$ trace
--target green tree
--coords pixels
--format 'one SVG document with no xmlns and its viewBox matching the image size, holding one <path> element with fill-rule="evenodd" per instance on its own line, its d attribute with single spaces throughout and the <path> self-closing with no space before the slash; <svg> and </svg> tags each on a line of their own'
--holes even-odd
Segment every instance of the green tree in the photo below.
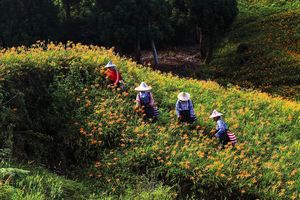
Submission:
<svg viewBox="0 0 300 200">
<path fill-rule="evenodd" d="M 154 62 L 157 67 L 158 59 L 156 44 L 163 45 L 188 44 L 197 42 L 200 48 L 199 54 L 204 62 L 209 62 L 212 56 L 213 48 L 233 21 L 237 13 L 237 9 L 236 0 L 134 0 L 0 0 L 0 46 L 9 46 L 22 44 L 29 45 L 33 43 L 37 40 L 53 40 L 65 42 L 69 40 L 90 44 L 94 44 L 117 47 L 117 51 L 121 52 L 135 52 L 135 58 L 139 63 L 141 56 L 141 49 L 151 47 L 153 51 Z"/>
<path fill-rule="evenodd" d="M 158 66 L 158 58 L 155 43 L 157 41 L 164 41 L 169 33 L 171 32 L 171 25 L 169 21 L 170 11 L 169 4 L 164 0 L 120 0 L 122 1 L 99 3 L 96 4 L 100 11 L 99 18 L 101 23 L 99 24 L 106 38 L 114 41 L 118 44 L 124 47 L 132 46 L 136 53 L 136 60 L 139 61 L 140 57 L 141 45 L 148 43 L 152 46 L 155 63 Z M 105 22 L 107 24 L 103 26 Z"/>
<path fill-rule="evenodd" d="M 202 59 L 205 63 L 210 61 L 212 54 L 214 45 L 218 38 L 223 35 L 225 31 L 233 21 L 237 13 L 237 4 L 236 0 L 213 0 L 215 1 L 207 0 L 168 0 L 172 8 L 172 14 L 171 18 L 176 28 L 176 34 L 184 36 L 190 38 L 195 38 L 199 45 L 200 51 L 200 55 Z M 181 32 L 185 31 L 185 33 Z"/>
<path fill-rule="evenodd" d="M 60 20 L 60 41 L 67 42 L 65 41 L 71 40 L 75 42 L 92 43 L 96 43 L 95 38 L 96 38 L 95 33 L 95 29 L 94 18 L 95 14 L 93 13 L 93 9 L 95 5 L 95 0 L 55 0 L 55 4 L 60 8 L 59 16 Z"/>
<path fill-rule="evenodd" d="M 0 39 L 3 46 L 9 46 L 13 45 L 24 44 L 28 45 L 33 43 L 37 40 L 56 39 L 55 34 L 56 27 L 57 23 L 57 15 L 58 11 L 55 6 L 51 0 L 2 0 L 0 3 L 0 31 Z"/>
</svg>

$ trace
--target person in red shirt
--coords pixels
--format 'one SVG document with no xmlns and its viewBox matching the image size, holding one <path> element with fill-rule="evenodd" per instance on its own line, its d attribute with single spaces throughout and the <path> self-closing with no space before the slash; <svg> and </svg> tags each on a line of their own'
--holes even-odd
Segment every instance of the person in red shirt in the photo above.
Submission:
<svg viewBox="0 0 300 200">
<path fill-rule="evenodd" d="M 114 64 L 110 61 L 105 67 L 107 69 L 105 73 L 107 81 L 108 79 L 109 81 L 113 86 L 117 87 L 121 86 L 123 82 L 122 79 L 121 75 L 117 69 L 116 70 L 116 65 Z"/>
</svg>

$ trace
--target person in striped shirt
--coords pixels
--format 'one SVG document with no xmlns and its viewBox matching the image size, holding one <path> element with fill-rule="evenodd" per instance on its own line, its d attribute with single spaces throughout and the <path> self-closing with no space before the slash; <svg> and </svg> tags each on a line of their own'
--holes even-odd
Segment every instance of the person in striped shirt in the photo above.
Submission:
<svg viewBox="0 0 300 200">
<path fill-rule="evenodd" d="M 176 114 L 180 122 L 187 122 L 191 124 L 197 120 L 196 116 L 194 112 L 194 109 L 193 104 L 190 98 L 190 94 L 185 92 L 182 92 L 178 94 L 178 99 L 175 106 Z"/>
<path fill-rule="evenodd" d="M 112 61 L 109 61 L 107 65 L 103 68 L 108 69 L 105 72 L 106 78 L 110 83 L 112 85 L 116 87 L 120 87 L 124 84 L 123 83 L 122 77 L 120 73 L 117 69 L 115 64 L 112 63 Z"/>
<path fill-rule="evenodd" d="M 158 111 L 154 101 L 153 95 L 151 91 L 152 87 L 147 85 L 145 82 L 142 82 L 139 87 L 135 88 L 135 89 L 138 93 L 136 98 L 136 102 L 138 107 L 142 107 L 143 111 L 145 115 L 145 118 L 151 119 L 152 118 L 155 122 L 157 119 L 158 115 Z"/>
<path fill-rule="evenodd" d="M 224 147 L 230 140 L 227 133 L 228 129 L 227 125 L 223 119 L 222 120 L 221 116 L 224 115 L 216 110 L 214 110 L 211 115 L 210 118 L 211 118 L 217 123 L 215 136 L 220 139 L 219 140 L 219 141 L 222 146 L 223 149 Z"/>
</svg>

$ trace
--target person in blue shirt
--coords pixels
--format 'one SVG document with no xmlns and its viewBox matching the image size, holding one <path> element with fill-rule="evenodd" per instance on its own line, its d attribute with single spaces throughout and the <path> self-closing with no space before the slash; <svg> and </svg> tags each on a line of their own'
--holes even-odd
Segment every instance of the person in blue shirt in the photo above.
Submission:
<svg viewBox="0 0 300 200">
<path fill-rule="evenodd" d="M 136 98 L 136 102 L 138 107 L 142 107 L 145 117 L 149 119 L 152 118 L 155 120 L 157 119 L 158 115 L 158 111 L 154 101 L 153 95 L 151 91 L 152 87 L 147 85 L 145 82 L 142 82 L 139 87 L 135 88 L 135 89 L 138 93 Z"/>
<path fill-rule="evenodd" d="M 197 120 L 196 116 L 195 116 L 193 104 L 190 98 L 190 94 L 185 92 L 182 92 L 178 94 L 178 99 L 175 106 L 176 114 L 180 122 L 187 122 L 191 124 Z"/>
<path fill-rule="evenodd" d="M 211 118 L 217 123 L 215 136 L 218 138 L 219 138 L 220 143 L 224 149 L 224 147 L 229 141 L 229 138 L 227 134 L 228 129 L 227 125 L 221 117 L 223 114 L 215 110 L 214 110 L 210 117 Z"/>
</svg>

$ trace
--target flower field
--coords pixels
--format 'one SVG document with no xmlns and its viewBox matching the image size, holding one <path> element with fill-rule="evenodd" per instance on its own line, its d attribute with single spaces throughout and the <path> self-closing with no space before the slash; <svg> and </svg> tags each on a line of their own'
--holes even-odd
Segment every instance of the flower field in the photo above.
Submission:
<svg viewBox="0 0 300 200">
<path fill-rule="evenodd" d="M 60 121 L 71 127 L 64 135 L 65 139 L 71 138 L 78 151 L 75 158 L 80 162 L 77 176 L 93 182 L 93 187 L 100 193 L 105 193 L 115 198 L 123 196 L 128 189 L 138 184 L 141 176 L 169 187 L 168 198 L 239 199 L 300 199 L 300 152 L 300 103 L 254 91 L 246 91 L 236 87 L 225 89 L 214 82 L 179 78 L 169 74 L 164 74 L 137 65 L 132 61 L 114 54 L 113 49 L 106 49 L 95 46 L 88 46 L 70 43 L 66 46 L 39 43 L 28 49 L 22 47 L 3 50 L 0 54 L 0 85 L 2 110 L 1 119 L 1 129 L 5 129 L 7 123 L 15 123 L 17 127 L 27 128 L 22 123 L 23 105 L 30 104 L 30 101 L 6 103 L 18 89 L 15 84 L 27 73 L 50 74 L 47 97 L 51 97 L 56 115 L 62 115 Z M 141 120 L 142 113 L 134 109 L 135 93 L 134 89 L 142 80 L 153 87 L 154 98 L 158 104 L 160 115 L 157 123 L 146 123 Z M 238 138 L 238 145 L 234 149 L 229 144 L 224 151 L 218 148 L 218 142 L 210 132 L 214 127 L 214 122 L 208 118 L 214 108 L 223 113 L 231 131 L 235 132 Z M 198 119 L 196 125 L 183 125 L 177 123 L 174 109 L 178 93 L 182 91 L 190 92 Z M 127 91 L 108 87 L 104 77 L 102 68 L 111 59 L 119 68 L 126 83 Z M 35 83 L 22 92 L 26 97 L 26 91 L 32 96 L 45 94 L 33 94 Z M 45 115 L 47 117 L 43 124 L 54 116 Z"/>
</svg>

